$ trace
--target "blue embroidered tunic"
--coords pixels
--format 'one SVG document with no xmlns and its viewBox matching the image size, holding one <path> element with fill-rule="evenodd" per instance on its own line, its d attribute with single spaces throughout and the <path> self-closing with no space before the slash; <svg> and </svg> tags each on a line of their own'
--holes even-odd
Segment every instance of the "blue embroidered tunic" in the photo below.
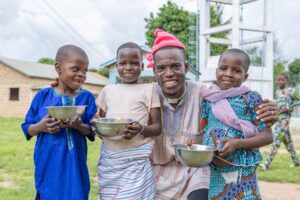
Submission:
<svg viewBox="0 0 300 200">
<path fill-rule="evenodd" d="M 86 162 L 87 160 L 87 148 L 86 137 L 75 130 L 70 128 L 65 128 L 54 134 L 42 132 L 37 136 L 34 152 L 35 176 L 36 200 L 40 197 L 44 200 L 87 200 L 90 186 L 88 170 Z M 94 97 L 89 91 L 81 89 L 78 95 L 72 98 L 63 95 L 57 94 L 54 89 L 55 88 L 50 87 L 41 90 L 37 93 L 32 102 L 22 127 L 24 133 L 27 140 L 31 140 L 31 136 L 28 133 L 29 126 L 37 123 L 48 114 L 47 106 L 87 105 L 87 106 L 81 118 L 83 123 L 89 125 L 90 121 L 93 117 L 97 110 Z M 92 133 L 88 138 L 92 141 L 95 139 L 94 134 Z"/>
<path fill-rule="evenodd" d="M 212 163 L 210 165 L 211 173 L 210 178 L 209 199 L 253 199 L 260 198 L 256 177 L 255 169 L 257 165 L 262 159 L 261 155 L 257 149 L 239 149 L 225 159 L 234 165 L 226 167 L 221 167 L 217 166 Z M 225 138 L 236 139 L 243 139 L 244 137 L 242 132 L 227 125 L 216 119 L 212 112 L 211 103 L 208 101 L 203 101 L 203 109 L 202 120 L 208 120 L 204 130 L 204 135 L 203 142 L 204 144 L 218 148 L 222 148 L 223 144 L 218 142 Z M 252 122 L 257 126 L 258 132 L 267 127 L 264 123 L 256 120 L 256 114 L 257 106 L 263 102 L 259 94 L 255 92 L 251 91 L 239 96 L 231 98 L 226 98 L 234 111 L 239 118 L 245 120 Z M 235 173 L 234 178 L 226 178 Z"/>
</svg>

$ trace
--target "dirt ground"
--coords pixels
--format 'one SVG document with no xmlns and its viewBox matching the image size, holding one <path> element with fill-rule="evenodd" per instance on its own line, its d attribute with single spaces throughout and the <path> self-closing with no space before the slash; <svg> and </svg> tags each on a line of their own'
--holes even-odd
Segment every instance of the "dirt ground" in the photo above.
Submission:
<svg viewBox="0 0 300 200">
<path fill-rule="evenodd" d="M 260 192 L 261 192 L 263 200 L 296 200 L 300 199 L 300 184 L 284 183 L 273 183 L 269 182 L 259 181 Z"/>
<path fill-rule="evenodd" d="M 259 181 L 260 191 L 262 195 L 263 200 L 295 200 L 300 199 L 300 184 L 284 183 L 273 183 L 269 182 Z M 296 151 L 300 154 L 299 148 L 300 144 L 300 130 L 297 129 L 292 131 L 292 138 L 294 143 L 297 148 L 298 146 L 298 151 Z M 260 150 L 268 152 L 269 151 L 269 147 L 265 147 Z M 283 148 L 282 148 L 278 151 L 281 152 L 285 152 L 287 151 Z"/>
</svg>

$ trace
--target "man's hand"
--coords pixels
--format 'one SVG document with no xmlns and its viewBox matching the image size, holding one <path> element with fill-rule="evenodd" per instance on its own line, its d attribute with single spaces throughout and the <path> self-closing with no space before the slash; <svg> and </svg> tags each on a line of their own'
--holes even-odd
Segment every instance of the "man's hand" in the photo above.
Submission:
<svg viewBox="0 0 300 200">
<path fill-rule="evenodd" d="M 269 126 L 271 126 L 277 122 L 279 117 L 279 111 L 277 103 L 273 102 L 274 101 L 270 101 L 267 99 L 263 99 L 264 103 L 260 105 L 258 110 L 256 111 L 257 117 L 255 117 L 259 120 L 261 120 L 264 122 Z"/>
</svg>

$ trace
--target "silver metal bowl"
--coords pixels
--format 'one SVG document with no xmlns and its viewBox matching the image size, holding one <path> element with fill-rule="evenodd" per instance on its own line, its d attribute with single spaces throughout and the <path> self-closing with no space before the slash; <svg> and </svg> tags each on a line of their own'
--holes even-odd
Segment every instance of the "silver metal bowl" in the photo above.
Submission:
<svg viewBox="0 0 300 200">
<path fill-rule="evenodd" d="M 185 166 L 192 167 L 203 167 L 208 165 L 212 160 L 214 155 L 214 151 L 216 151 L 217 150 L 213 147 L 208 146 L 204 145 L 200 145 L 194 144 L 190 147 L 188 145 L 182 144 L 175 144 L 174 146 L 175 152 L 175 156 L 178 161 Z"/>
<path fill-rule="evenodd" d="M 101 137 L 110 139 L 114 140 L 118 140 L 122 139 L 122 135 L 127 124 L 129 124 L 133 122 L 133 120 L 132 119 L 118 118 L 100 118 L 96 119 L 93 119 L 92 122 L 95 127 L 97 131 L 100 135 Z"/>
<path fill-rule="evenodd" d="M 63 120 L 70 119 L 73 121 L 75 121 L 77 117 L 83 113 L 85 109 L 86 106 L 85 105 L 83 106 L 51 106 L 47 107 L 48 109 L 48 111 L 51 116 L 52 117 Z"/>
</svg>

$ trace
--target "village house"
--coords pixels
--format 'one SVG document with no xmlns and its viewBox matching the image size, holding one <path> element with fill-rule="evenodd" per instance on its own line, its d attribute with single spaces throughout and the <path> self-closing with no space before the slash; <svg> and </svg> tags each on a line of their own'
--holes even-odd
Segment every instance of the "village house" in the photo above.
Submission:
<svg viewBox="0 0 300 200">
<path fill-rule="evenodd" d="M 23 118 L 26 114 L 32 100 L 35 95 L 41 88 L 48 87 L 57 75 L 53 65 L 42 64 L 1 57 L 0 58 L 0 117 L 19 117 Z M 96 73 L 88 72 L 86 81 L 83 85 L 83 88 L 87 89 L 97 96 L 102 88 L 109 83 L 107 78 Z"/>
</svg>

